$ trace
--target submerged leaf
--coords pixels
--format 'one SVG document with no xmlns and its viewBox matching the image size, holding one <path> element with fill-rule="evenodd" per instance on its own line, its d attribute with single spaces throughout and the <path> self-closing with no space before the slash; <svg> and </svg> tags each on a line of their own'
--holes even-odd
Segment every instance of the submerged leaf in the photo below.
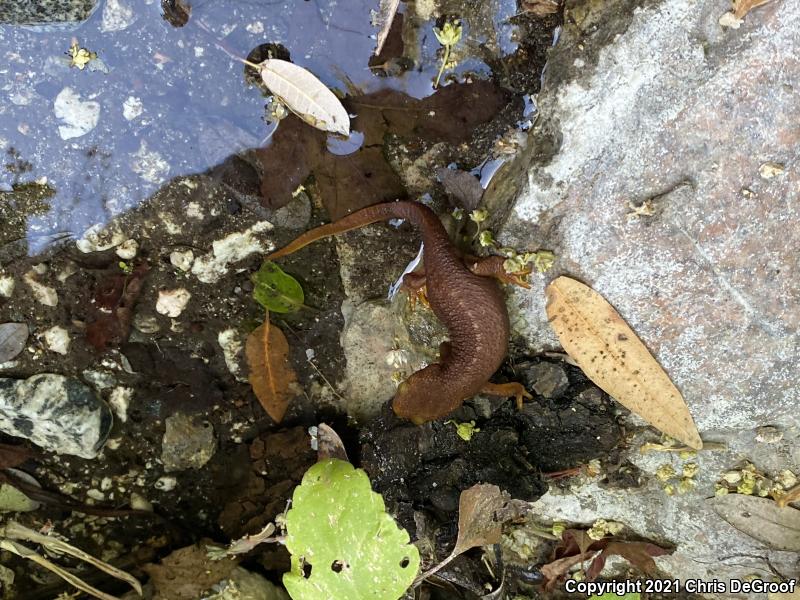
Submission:
<svg viewBox="0 0 800 600">
<path fill-rule="evenodd" d="M 278 313 L 287 313 L 296 311 L 303 307 L 304 294 L 301 286 L 294 278 L 287 274 L 276 264 L 270 261 L 265 261 L 259 270 L 251 278 L 255 286 L 253 293 L 254 299 L 265 308 L 270 311 Z"/>
<path fill-rule="evenodd" d="M 13 359 L 23 350 L 29 334 L 28 325 L 25 323 L 4 323 L 0 325 L 0 364 Z"/>
<path fill-rule="evenodd" d="M 249 381 L 257 398 L 270 417 L 276 422 L 281 421 L 296 390 L 297 377 L 288 360 L 288 343 L 282 331 L 267 321 L 254 330 L 247 339 L 245 352 L 249 370 Z"/>
<path fill-rule="evenodd" d="M 738 530 L 774 549 L 795 552 L 800 552 L 800 510 L 789 507 L 780 507 L 770 499 L 738 494 L 729 494 L 711 498 L 707 500 L 717 514 Z"/>
<path fill-rule="evenodd" d="M 702 442 L 685 401 L 666 373 L 644 345 L 611 305 L 599 294 L 587 286 L 571 278 L 562 276 L 550 283 L 546 289 L 548 318 L 564 349 L 591 380 L 619 402 L 663 432 L 695 449 L 702 449 Z"/>
<path fill-rule="evenodd" d="M 347 136 L 350 134 L 350 118 L 339 99 L 315 76 L 307 70 L 290 62 L 278 59 L 268 59 L 260 63 L 261 77 L 273 95 L 277 96 L 288 108 L 307 123 L 318 129 Z"/>
</svg>

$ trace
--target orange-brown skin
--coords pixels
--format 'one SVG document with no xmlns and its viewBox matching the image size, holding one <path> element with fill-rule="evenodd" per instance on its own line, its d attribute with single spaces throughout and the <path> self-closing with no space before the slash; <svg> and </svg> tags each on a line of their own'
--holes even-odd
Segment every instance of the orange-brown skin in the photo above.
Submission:
<svg viewBox="0 0 800 600">
<path fill-rule="evenodd" d="M 374 222 L 396 218 L 406 219 L 420 229 L 424 245 L 423 256 L 428 300 L 433 311 L 449 331 L 450 341 L 442 350 L 440 360 L 414 373 L 399 386 L 393 401 L 393 410 L 398 416 L 409 419 L 418 424 L 444 416 L 483 389 L 506 357 L 509 332 L 509 320 L 505 301 L 499 285 L 492 277 L 499 276 L 495 269 L 480 269 L 480 263 L 472 266 L 477 272 L 488 271 L 485 276 L 476 275 L 466 267 L 436 214 L 425 206 L 414 202 L 400 201 L 369 206 L 332 223 L 308 231 L 282 249 L 266 257 L 271 260 L 287 255 L 318 239 L 358 228 Z M 500 265 L 503 260 L 493 256 L 492 264 Z"/>
</svg>

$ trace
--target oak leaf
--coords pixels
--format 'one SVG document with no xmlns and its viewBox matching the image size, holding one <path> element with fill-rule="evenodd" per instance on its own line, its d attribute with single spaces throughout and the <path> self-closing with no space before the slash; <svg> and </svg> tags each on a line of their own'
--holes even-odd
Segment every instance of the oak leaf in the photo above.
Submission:
<svg viewBox="0 0 800 600">
<path fill-rule="evenodd" d="M 728 494 L 712 498 L 707 501 L 718 515 L 741 532 L 777 550 L 800 552 L 800 510 L 789 507 L 780 507 L 770 499 L 740 494 Z"/>
<path fill-rule="evenodd" d="M 661 431 L 695 449 L 702 449 L 702 442 L 685 401 L 666 373 L 641 341 L 611 305 L 599 294 L 584 284 L 563 275 L 550 283 L 546 289 L 548 319 L 564 349 L 592 381 L 623 405 Z"/>
<path fill-rule="evenodd" d="M 733 0 L 733 14 L 738 19 L 743 19 L 752 9 L 766 4 L 773 0 Z"/>
<path fill-rule="evenodd" d="M 288 343 L 282 331 L 267 320 L 250 334 L 246 342 L 245 353 L 250 373 L 249 381 L 257 398 L 270 417 L 277 423 L 282 420 L 297 387 L 297 376 L 289 362 L 288 356 L 289 350 Z"/>
<path fill-rule="evenodd" d="M 326 85 L 308 70 L 290 62 L 279 59 L 268 59 L 259 64 L 262 79 L 273 95 L 278 97 L 286 107 L 308 124 L 320 130 L 350 136 L 350 117 L 341 102 Z"/>
</svg>

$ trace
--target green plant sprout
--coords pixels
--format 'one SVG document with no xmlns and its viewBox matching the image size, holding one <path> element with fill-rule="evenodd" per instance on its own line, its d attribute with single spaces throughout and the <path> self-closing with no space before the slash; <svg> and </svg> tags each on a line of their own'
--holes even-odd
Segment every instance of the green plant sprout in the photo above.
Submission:
<svg viewBox="0 0 800 600">
<path fill-rule="evenodd" d="M 409 540 L 409 536 L 386 511 L 382 497 L 373 491 L 366 473 L 339 459 L 328 459 L 315 464 L 305 474 L 301 484 L 294 490 L 291 509 L 286 513 L 285 523 L 286 531 L 285 544 L 291 555 L 291 571 L 283 575 L 283 583 L 293 600 L 316 600 L 323 598 L 334 600 L 398 600 L 413 582 L 420 565 L 419 551 Z"/>
<path fill-rule="evenodd" d="M 453 46 L 461 39 L 463 30 L 460 21 L 456 19 L 454 20 L 446 20 L 441 29 L 434 28 L 434 33 L 438 41 L 444 48 L 444 56 L 434 84 L 434 88 L 438 88 L 441 77 L 450 60 L 451 51 Z"/>
</svg>

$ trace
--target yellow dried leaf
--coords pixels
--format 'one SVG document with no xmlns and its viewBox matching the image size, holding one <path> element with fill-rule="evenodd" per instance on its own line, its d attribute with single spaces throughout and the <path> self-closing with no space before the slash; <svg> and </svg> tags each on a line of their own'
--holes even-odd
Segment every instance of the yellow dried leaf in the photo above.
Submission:
<svg viewBox="0 0 800 600">
<path fill-rule="evenodd" d="M 733 13 L 736 18 L 742 19 L 754 8 L 755 8 L 763 5 L 773 0 L 733 0 Z"/>
<path fill-rule="evenodd" d="M 250 372 L 249 381 L 258 400 L 272 419 L 279 423 L 285 414 L 289 403 L 294 396 L 297 384 L 297 377 L 288 360 L 288 343 L 282 331 L 275 326 L 266 321 L 251 333 L 246 342 L 245 353 Z"/>
<path fill-rule="evenodd" d="M 562 276 L 550 283 L 546 289 L 548 318 L 564 349 L 592 381 L 627 408 L 640 416 L 661 431 L 695 449 L 702 449 L 702 442 L 684 399 L 661 367 L 644 345 L 611 305 L 599 294 L 587 286 L 571 278 Z"/>
<path fill-rule="evenodd" d="M 800 502 L 800 485 L 796 485 L 788 491 L 777 500 L 778 507 L 786 507 L 791 503 Z"/>
</svg>

